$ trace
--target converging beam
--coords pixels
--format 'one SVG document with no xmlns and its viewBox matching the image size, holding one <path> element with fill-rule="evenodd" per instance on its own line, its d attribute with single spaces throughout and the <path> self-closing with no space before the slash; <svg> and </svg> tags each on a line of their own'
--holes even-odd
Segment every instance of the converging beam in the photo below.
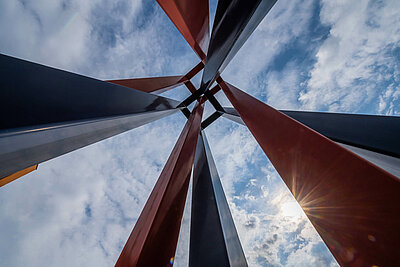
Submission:
<svg viewBox="0 0 400 267">
<path fill-rule="evenodd" d="M 208 0 L 191 0 L 190 3 L 184 0 L 156 0 L 174 24 L 201 60 L 205 59 L 209 42 L 209 5 Z"/>
<path fill-rule="evenodd" d="M 141 78 L 129 79 L 111 80 L 107 80 L 107 82 L 116 84 L 134 89 L 149 93 L 159 94 L 165 92 L 178 86 L 183 84 L 186 80 L 184 76 L 168 76 L 164 77 L 159 77 Z"/>
<path fill-rule="evenodd" d="M 400 158 L 400 117 L 393 116 L 371 115 L 337 113 L 298 111 L 278 110 L 282 113 L 298 121 L 325 136 L 335 141 L 342 143 L 376 152 L 394 157 Z M 223 116 L 236 122 L 245 125 L 237 112 L 234 108 L 224 107 L 225 112 Z"/>
<path fill-rule="evenodd" d="M 225 93 L 292 193 L 338 262 L 342 266 L 396 266 L 400 264 L 400 260 L 398 256 L 400 235 L 400 180 L 396 177 L 363 159 L 325 137 L 227 83 L 222 83 L 222 88 Z"/>
<path fill-rule="evenodd" d="M 203 74 L 201 86 L 204 92 L 211 86 L 213 82 L 235 55 L 276 2 L 276 0 L 240 0 L 236 1 L 224 0 L 219 0 L 216 13 L 209 47 Z"/>
<path fill-rule="evenodd" d="M 169 266 L 173 261 L 177 244 L 181 222 L 195 153 L 195 150 L 198 139 L 203 110 L 203 105 L 198 103 L 187 121 L 185 126 L 164 168 L 133 229 L 131 234 L 122 251 L 116 264 L 117 267 L 125 266 Z"/>
<path fill-rule="evenodd" d="M 189 266 L 193 267 L 214 266 L 223 266 L 240 267 L 247 266 L 246 260 L 230 211 L 214 161 L 204 132 L 202 131 L 197 145 L 196 152 L 193 175 L 193 183 L 190 236 Z"/>
<path fill-rule="evenodd" d="M 145 92 L 149 93 L 160 94 L 183 84 L 185 84 L 192 93 L 196 90 L 192 84 L 191 85 L 190 79 L 194 77 L 198 72 L 202 70 L 204 66 L 203 62 L 200 62 L 194 67 L 185 75 L 181 76 L 170 76 L 158 77 L 140 78 L 128 79 L 108 80 L 105 81 L 116 84 L 134 89 Z"/>
<path fill-rule="evenodd" d="M 177 112 L 178 102 L 173 100 L 71 73 L 3 55 L 0 55 L 0 72 L 1 85 L 0 98 L 0 179 L 37 164 L 142 125 Z"/>
</svg>

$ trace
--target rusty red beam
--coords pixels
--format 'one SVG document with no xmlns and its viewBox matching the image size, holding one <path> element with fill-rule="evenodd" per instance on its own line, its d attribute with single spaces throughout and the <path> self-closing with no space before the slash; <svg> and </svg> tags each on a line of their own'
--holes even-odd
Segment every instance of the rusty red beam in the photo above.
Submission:
<svg viewBox="0 0 400 267">
<path fill-rule="evenodd" d="M 153 190 L 144 207 L 136 224 L 117 261 L 116 266 L 169 266 L 174 257 L 188 188 L 200 127 L 203 110 L 203 105 L 198 103 L 188 119 L 182 132 Z"/>
<path fill-rule="evenodd" d="M 110 80 L 106 81 L 108 82 L 120 85 L 134 89 L 149 93 L 162 93 L 169 90 L 174 88 L 184 83 L 186 80 L 185 76 L 167 76 L 163 77 L 159 77 L 141 78 L 130 79 Z"/>
<path fill-rule="evenodd" d="M 189 44 L 199 57 L 201 60 L 205 60 L 207 52 L 209 41 L 209 7 L 208 0 L 193 0 L 189 1 L 183 0 L 156 0 Z"/>
<path fill-rule="evenodd" d="M 174 88 L 180 85 L 185 84 L 189 90 L 193 93 L 196 89 L 190 81 L 195 75 L 203 69 L 205 63 L 201 62 L 194 67 L 185 75 L 181 76 L 169 76 L 159 77 L 139 78 L 129 79 L 107 80 L 108 82 L 116 84 L 138 90 L 149 93 L 154 93 L 159 94 Z M 187 83 L 191 83 L 188 86 Z"/>
<path fill-rule="evenodd" d="M 338 262 L 342 266 L 400 266 L 400 258 L 398 253 L 400 249 L 400 180 L 394 176 L 338 145 L 329 139 L 227 83 L 221 83 L 223 90 L 292 193 L 302 207 L 308 217 Z"/>
</svg>

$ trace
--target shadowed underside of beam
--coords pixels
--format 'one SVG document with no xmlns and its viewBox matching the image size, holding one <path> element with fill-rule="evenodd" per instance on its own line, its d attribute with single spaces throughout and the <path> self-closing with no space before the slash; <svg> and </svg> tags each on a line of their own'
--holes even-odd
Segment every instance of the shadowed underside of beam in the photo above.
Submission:
<svg viewBox="0 0 400 267">
<path fill-rule="evenodd" d="M 190 236 L 189 266 L 193 267 L 212 266 L 233 266 L 238 267 L 247 266 L 247 264 L 235 226 L 230 211 L 208 143 L 204 131 L 202 131 L 197 145 L 196 152 L 193 175 L 193 183 Z"/>
</svg>

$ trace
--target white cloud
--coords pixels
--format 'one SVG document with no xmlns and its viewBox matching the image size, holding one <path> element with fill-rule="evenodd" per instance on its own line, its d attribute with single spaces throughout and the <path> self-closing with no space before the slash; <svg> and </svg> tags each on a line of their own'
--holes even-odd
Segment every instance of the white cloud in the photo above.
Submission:
<svg viewBox="0 0 400 267">
<path fill-rule="evenodd" d="M 322 22 L 331 27 L 329 35 L 319 49 L 316 55 L 317 62 L 311 72 L 307 90 L 303 91 L 300 99 L 306 109 L 327 109 L 333 111 L 356 111 L 366 104 L 378 105 L 377 100 L 386 94 L 384 88 L 398 84 L 400 78 L 399 73 L 398 56 L 395 49 L 400 46 L 400 20 L 398 13 L 400 6 L 399 1 L 365 1 L 322 1 L 322 8 L 320 17 Z M 389 107 L 384 108 L 382 103 L 376 110 L 383 112 L 389 111 Z M 394 96 L 387 101 L 394 101 Z"/>
</svg>

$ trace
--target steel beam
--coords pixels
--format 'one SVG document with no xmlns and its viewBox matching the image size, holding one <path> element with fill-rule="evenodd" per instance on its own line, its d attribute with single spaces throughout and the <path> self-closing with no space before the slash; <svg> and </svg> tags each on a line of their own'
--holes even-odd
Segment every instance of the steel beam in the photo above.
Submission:
<svg viewBox="0 0 400 267">
<path fill-rule="evenodd" d="M 387 150 L 382 153 L 383 150 L 378 150 L 379 145 L 389 141 L 383 147 L 390 149 L 396 149 L 396 142 L 393 138 L 396 132 L 400 135 L 400 131 L 395 129 L 398 122 L 398 117 L 376 116 L 367 115 L 345 114 L 316 112 L 294 111 L 290 111 L 278 110 L 281 112 L 329 138 L 349 150 L 394 175 L 400 178 L 400 157 L 389 156 L 391 153 Z M 224 112 L 221 112 L 222 116 L 240 124 L 245 125 L 243 121 L 235 109 L 230 107 L 224 107 Z M 382 118 L 384 123 L 380 122 L 378 127 L 374 123 L 375 120 L 370 119 L 375 117 L 377 119 Z M 311 120 L 314 113 L 318 115 L 315 122 Z M 302 120 L 304 114 L 309 120 Z M 352 120 L 355 127 L 352 128 L 350 124 Z M 390 128 L 395 132 L 387 132 Z M 361 140 L 368 141 L 362 144 Z M 328 123 L 334 123 L 335 127 Z M 352 143 L 352 146 L 344 143 Z M 333 121 L 328 120 L 333 117 Z M 374 133 L 376 128 L 378 133 Z M 369 149 L 361 148 L 365 146 Z M 202 123 L 205 124 L 208 119 Z M 318 124 L 318 116 L 320 120 Z M 393 147 L 389 146 L 393 143 Z M 342 124 L 345 127 L 341 128 Z M 386 135 L 390 136 L 387 139 Z M 335 115 L 339 115 L 337 118 Z"/>
<path fill-rule="evenodd" d="M 145 92 L 150 93 L 159 94 L 165 92 L 178 86 L 183 84 L 186 80 L 184 76 L 166 76 L 164 77 L 159 77 L 141 78 L 129 79 L 111 80 L 107 80 L 107 82 L 116 84 L 134 89 Z"/>
<path fill-rule="evenodd" d="M 1 85 L 0 98 L 0 179 L 36 164 L 142 125 L 171 114 L 177 111 L 178 102 L 173 100 L 71 73 L 3 55 L 0 55 L 0 72 Z"/>
<path fill-rule="evenodd" d="M 276 2 L 276 0 L 240 0 L 236 1 L 224 0 L 219 0 L 218 4 L 208 51 L 202 79 L 201 88 L 203 88 L 203 92 L 207 90 L 222 71 L 235 55 L 245 42 Z"/>
<path fill-rule="evenodd" d="M 196 152 L 193 175 L 193 183 L 190 236 L 189 266 L 193 267 L 214 266 L 247 266 L 246 260 L 230 211 L 217 171 L 206 137 L 204 132 L 201 132 L 197 145 Z"/>
<path fill-rule="evenodd" d="M 393 116 L 371 115 L 336 113 L 297 111 L 279 110 L 279 111 L 309 127 L 323 135 L 335 141 L 368 150 L 394 157 L 400 158 L 400 117 Z M 239 123 L 244 124 L 238 113 L 234 108 L 224 107 L 225 112 L 223 116 Z"/>
<path fill-rule="evenodd" d="M 231 102 L 298 202 L 338 262 L 342 266 L 398 266 L 400 262 L 398 255 L 400 235 L 400 179 L 390 174 L 293 119 L 261 102 L 231 85 L 223 83 L 222 88 Z"/>
<path fill-rule="evenodd" d="M 117 261 L 116 266 L 169 266 L 174 257 L 188 188 L 200 127 L 203 110 L 203 105 L 198 103 L 189 118 L 153 190 L 144 207 L 136 224 Z"/>
<path fill-rule="evenodd" d="M 190 2 L 183 0 L 156 0 L 174 24 L 201 60 L 205 59 L 209 42 L 209 7 L 208 0 L 191 0 Z"/>
<path fill-rule="evenodd" d="M 108 80 L 105 81 L 116 84 L 134 89 L 145 92 L 149 93 L 160 94 L 176 87 L 180 85 L 185 84 L 192 93 L 196 90 L 192 84 L 191 85 L 190 79 L 194 77 L 198 72 L 202 70 L 204 66 L 203 62 L 200 62 L 194 67 L 185 75 L 181 76 L 170 76 L 158 77 L 140 78 L 128 79 Z M 191 87 L 186 84 L 190 83 Z"/>
</svg>

